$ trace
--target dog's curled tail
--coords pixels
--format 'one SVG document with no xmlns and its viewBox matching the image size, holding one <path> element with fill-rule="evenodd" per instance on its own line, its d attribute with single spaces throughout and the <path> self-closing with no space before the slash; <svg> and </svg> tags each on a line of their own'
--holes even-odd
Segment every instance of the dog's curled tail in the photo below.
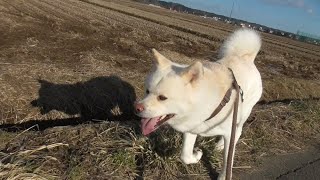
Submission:
<svg viewBox="0 0 320 180">
<path fill-rule="evenodd" d="M 220 51 L 220 57 L 238 57 L 245 60 L 253 62 L 260 49 L 261 45 L 261 39 L 258 33 L 253 30 L 243 28 L 236 31 L 225 41 Z"/>
</svg>

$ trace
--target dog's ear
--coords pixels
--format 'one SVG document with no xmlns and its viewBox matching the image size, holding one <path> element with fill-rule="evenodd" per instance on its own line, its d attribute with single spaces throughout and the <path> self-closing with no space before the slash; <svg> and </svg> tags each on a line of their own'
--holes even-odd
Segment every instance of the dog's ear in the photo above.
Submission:
<svg viewBox="0 0 320 180">
<path fill-rule="evenodd" d="M 202 77 L 204 73 L 203 64 L 200 62 L 198 61 L 193 64 L 187 67 L 186 69 L 182 71 L 181 76 L 184 80 L 187 80 L 185 81 L 189 83 L 193 83 L 195 82 Z"/>
<path fill-rule="evenodd" d="M 161 54 L 155 49 L 153 47 L 152 51 L 155 58 L 154 62 L 157 67 L 166 67 L 172 64 L 172 62 Z"/>
<path fill-rule="evenodd" d="M 38 79 L 38 81 L 41 85 L 42 86 L 49 86 L 54 84 L 50 82 L 45 80 Z"/>
</svg>

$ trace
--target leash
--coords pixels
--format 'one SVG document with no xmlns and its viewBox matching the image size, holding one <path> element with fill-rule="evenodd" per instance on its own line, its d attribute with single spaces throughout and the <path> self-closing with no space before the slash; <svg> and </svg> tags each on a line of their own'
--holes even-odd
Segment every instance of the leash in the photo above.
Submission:
<svg viewBox="0 0 320 180">
<path fill-rule="evenodd" d="M 236 91 L 236 96 L 234 104 L 233 118 L 231 130 L 230 144 L 229 145 L 227 160 L 226 179 L 227 180 L 231 180 L 232 172 L 232 160 L 235 143 L 235 135 L 237 119 L 238 111 L 239 99 L 239 95 L 241 96 L 241 100 L 242 102 L 244 101 L 243 96 L 243 92 L 241 88 L 238 84 L 235 78 L 233 71 L 229 68 L 228 68 L 230 71 L 233 77 L 233 80 L 232 85 L 227 91 L 225 95 L 219 105 L 213 112 L 210 116 L 210 117 L 205 120 L 206 121 L 212 118 L 217 115 L 230 100 L 231 94 L 232 94 L 232 90 L 235 89 Z"/>
<path fill-rule="evenodd" d="M 235 89 L 237 93 L 241 95 L 241 99 L 242 103 L 244 101 L 243 96 L 243 92 L 241 88 L 238 84 L 235 78 L 233 71 L 229 68 L 228 68 L 232 75 L 233 79 L 232 85 L 227 91 L 225 94 L 225 95 L 219 105 L 213 112 L 205 121 L 207 121 L 216 116 L 230 100 L 231 94 L 232 94 L 232 90 Z"/>
<path fill-rule="evenodd" d="M 240 88 L 235 79 L 236 84 L 235 88 L 237 93 L 236 92 L 236 97 L 234 105 L 233 120 L 232 122 L 231 135 L 229 147 L 227 159 L 226 179 L 227 180 L 231 180 L 232 172 L 232 159 L 235 146 L 235 135 L 237 119 L 238 110 L 239 100 L 239 94 L 241 94 L 240 92 Z M 242 96 L 244 95 L 240 95 Z M 243 101 L 243 98 L 242 99 Z"/>
</svg>

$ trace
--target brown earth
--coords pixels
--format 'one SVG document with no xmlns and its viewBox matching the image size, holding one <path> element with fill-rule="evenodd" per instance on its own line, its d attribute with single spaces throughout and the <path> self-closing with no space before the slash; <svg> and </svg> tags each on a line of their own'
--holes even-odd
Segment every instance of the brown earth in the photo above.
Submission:
<svg viewBox="0 0 320 180">
<path fill-rule="evenodd" d="M 165 179 L 193 178 L 204 179 L 213 174 L 211 167 L 220 167 L 220 154 L 209 149 L 214 147 L 214 141 L 206 138 L 200 138 L 199 145 L 208 151 L 206 161 L 197 165 L 185 166 L 178 160 L 181 135 L 166 129 L 149 138 L 141 138 L 136 119 L 132 112 L 132 103 L 143 95 L 143 80 L 150 68 L 152 60 L 150 49 L 155 47 L 168 57 L 176 62 L 189 64 L 196 60 L 216 60 L 219 47 L 226 36 L 236 28 L 227 24 L 124 0 L 119 1 L 107 0 L 27 0 L 1 0 L 0 5 L 0 126 L 0 175 L 3 179 L 28 177 L 54 179 L 102 179 L 109 178 L 130 179 L 143 176 L 151 179 L 161 176 Z M 262 75 L 264 87 L 264 95 L 246 124 L 245 133 L 238 147 L 235 165 L 242 169 L 243 165 L 255 167 L 263 156 L 299 151 L 308 147 L 314 141 L 313 136 L 319 133 L 320 63 L 320 47 L 268 34 L 262 33 L 263 47 L 256 60 L 256 64 Z M 22 131 L 36 124 L 39 131 Z M 90 120 L 100 123 L 79 124 Z M 55 127 L 61 125 L 77 125 L 75 126 Z M 113 122 L 100 122 L 108 119 Z"/>
</svg>

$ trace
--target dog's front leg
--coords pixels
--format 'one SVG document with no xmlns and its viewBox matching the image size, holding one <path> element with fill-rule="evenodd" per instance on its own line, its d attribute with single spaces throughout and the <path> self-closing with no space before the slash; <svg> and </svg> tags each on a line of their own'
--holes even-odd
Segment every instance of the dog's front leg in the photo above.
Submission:
<svg viewBox="0 0 320 180">
<path fill-rule="evenodd" d="M 181 156 L 181 161 L 182 159 L 183 163 L 188 164 L 196 163 L 201 159 L 202 155 L 202 151 L 200 150 L 194 152 L 194 146 L 196 139 L 197 135 L 195 134 L 188 133 L 184 133 L 183 136 L 183 142 Z"/>
</svg>

